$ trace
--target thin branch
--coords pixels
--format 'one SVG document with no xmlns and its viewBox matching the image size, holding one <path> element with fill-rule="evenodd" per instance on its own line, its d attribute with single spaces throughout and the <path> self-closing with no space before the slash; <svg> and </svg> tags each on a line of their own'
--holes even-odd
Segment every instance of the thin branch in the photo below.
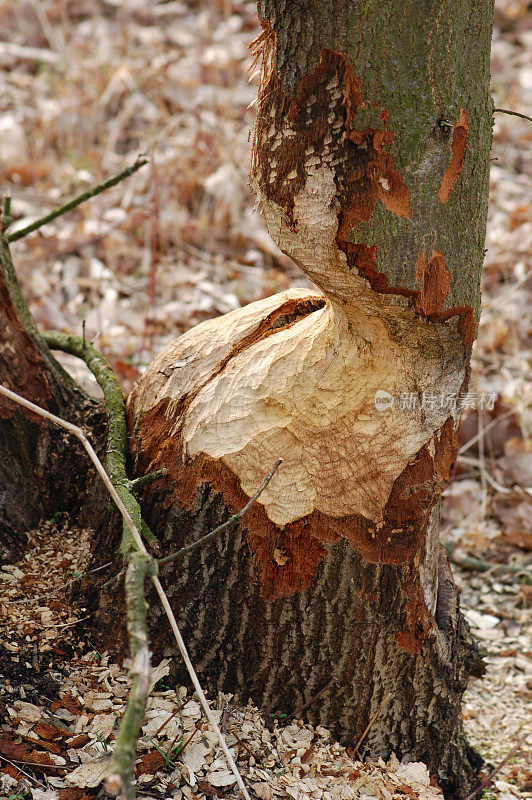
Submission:
<svg viewBox="0 0 532 800">
<path fill-rule="evenodd" d="M 88 439 L 80 428 L 43 409 L 1 385 L 0 394 L 44 418 L 57 424 L 73 433 L 83 444 L 103 481 L 129 527 L 138 549 L 144 556 L 149 556 L 143 542 L 139 531 L 132 517 L 112 483 Z M 251 800 L 236 764 L 231 754 L 220 729 L 217 724 L 200 684 L 196 673 L 192 664 L 167 597 L 157 575 L 151 577 L 171 626 L 179 649 L 205 714 L 217 736 L 230 768 L 245 800 Z M 119 781 L 119 776 L 116 772 L 108 776 L 112 786 L 116 788 Z"/>
<path fill-rule="evenodd" d="M 92 615 L 92 613 L 84 616 L 66 623 L 58 624 L 47 624 L 41 623 L 43 628 L 55 629 L 57 630 L 66 628 L 77 624 L 80 622 L 90 618 Z"/>
<path fill-rule="evenodd" d="M 181 711 L 184 706 L 184 703 L 181 703 L 167 718 L 161 725 L 154 734 L 154 737 L 157 738 L 169 722 Z"/>
<path fill-rule="evenodd" d="M 459 455 L 458 459 L 464 463 L 477 468 L 483 473 L 486 481 L 494 489 L 498 492 L 504 494 L 512 493 L 515 490 L 503 486 L 494 479 L 485 467 L 480 459 Z M 482 436 L 479 441 L 483 441 Z"/>
<path fill-rule="evenodd" d="M 196 693 L 211 726 L 217 735 L 219 740 L 220 746 L 223 751 L 229 766 L 235 778 L 239 788 L 245 800 L 251 800 L 236 764 L 225 741 L 224 737 L 213 715 L 207 700 L 203 692 L 196 673 L 189 656 L 177 624 L 175 617 L 163 588 L 158 577 L 153 575 L 152 580 L 153 582 L 169 621 L 181 654 L 195 689 Z"/>
<path fill-rule="evenodd" d="M 102 480 L 127 523 L 140 550 L 139 544 L 144 548 L 140 534 L 132 517 L 112 483 L 90 442 L 81 428 L 59 417 L 29 401 L 0 384 L 0 394 L 44 418 L 71 432 L 81 441 Z"/>
<path fill-rule="evenodd" d="M 527 732 L 508 753 L 504 759 L 500 763 L 475 790 L 466 797 L 466 800 L 471 800 L 488 785 L 506 764 L 511 757 L 523 744 L 530 734 L 530 732 Z"/>
<path fill-rule="evenodd" d="M 140 509 L 136 499 L 130 490 L 126 470 L 127 434 L 127 425 L 122 390 L 119 382 L 109 362 L 86 340 L 80 337 L 55 331 L 44 331 L 41 336 L 50 348 L 66 352 L 83 360 L 96 379 L 103 392 L 108 424 L 108 438 L 106 456 L 106 470 L 114 486 L 135 522 L 136 529 L 143 532 Z M 129 531 L 128 525 L 124 525 L 120 550 L 124 555 L 136 549 L 136 544 Z"/>
<path fill-rule="evenodd" d="M 481 572 L 502 573 L 521 575 L 532 580 L 532 570 L 526 567 L 521 567 L 504 564 L 495 564 L 483 559 L 467 554 L 462 555 L 456 552 L 456 542 L 446 541 L 443 545 L 449 556 L 451 562 L 464 569 L 472 570 Z"/>
<path fill-rule="evenodd" d="M 107 562 L 107 563 L 93 569 L 82 572 L 75 578 L 68 581 L 60 586 L 53 589 L 43 595 L 29 598 L 25 598 L 9 601 L 3 601 L 3 605 L 17 605 L 38 602 L 47 599 L 47 598 L 65 590 L 67 587 L 76 583 L 84 576 L 100 571 L 112 565 L 113 562 Z"/>
<path fill-rule="evenodd" d="M 146 158 L 139 156 L 133 165 L 123 170 L 118 174 L 95 186 L 64 204 L 43 217 L 35 221 L 29 225 L 7 236 L 7 240 L 11 243 L 24 237 L 60 216 L 75 208 L 87 200 L 114 186 L 134 173 L 148 162 Z"/>
<path fill-rule="evenodd" d="M 46 790 L 46 785 L 20 767 L 18 764 L 20 763 L 26 765 L 35 766 L 39 766 L 42 768 L 43 765 L 35 762 L 29 762 L 21 760 L 17 760 L 13 761 L 7 758 L 2 754 L 0 757 L 1 759 L 11 765 L 31 781 L 42 787 L 42 788 Z M 48 766 L 46 767 L 55 765 L 45 765 Z"/>
<path fill-rule="evenodd" d="M 0 56 L 7 56 L 19 59 L 25 59 L 55 65 L 60 61 L 60 56 L 50 50 L 43 48 L 31 47 L 20 45 L 14 42 L 10 42 L 0 41 Z"/>
<path fill-rule="evenodd" d="M 286 720 L 294 719 L 299 719 L 302 713 L 325 694 L 336 682 L 336 677 L 333 677 L 327 684 L 305 703 L 295 711 L 290 714 L 286 717 Z"/>
<path fill-rule="evenodd" d="M 29 0 L 32 6 L 46 38 L 52 51 L 59 53 L 66 62 L 67 49 L 66 44 L 61 27 L 52 25 L 49 20 L 45 9 L 44 9 L 40 0 Z"/>
<path fill-rule="evenodd" d="M 135 793 L 132 781 L 136 752 L 136 746 L 145 713 L 150 686 L 151 664 L 151 656 L 148 644 L 146 615 L 147 605 L 144 595 L 144 582 L 146 575 L 153 571 L 154 563 L 150 555 L 137 551 L 129 556 L 125 582 L 125 590 L 127 601 L 127 624 L 132 660 L 131 672 L 132 676 L 132 685 L 126 710 L 122 719 L 118 737 L 109 769 L 109 775 L 106 785 L 108 791 L 114 794 L 120 793 L 126 800 L 133 800 Z"/>
<path fill-rule="evenodd" d="M 4 205 L 1 218 L 1 227 L 3 232 L 7 231 L 13 220 L 11 214 L 11 207 L 12 199 L 10 195 L 6 195 L 4 198 Z"/>
<path fill-rule="evenodd" d="M 283 463 L 283 459 L 279 458 L 271 471 L 265 479 L 257 491 L 240 511 L 231 516 L 227 521 L 216 528 L 212 531 L 191 544 L 185 546 L 175 553 L 158 560 L 159 567 L 163 566 L 188 553 L 200 547 L 229 528 L 234 524 L 239 522 L 255 503 L 261 494 L 268 485 L 278 468 Z"/>
<path fill-rule="evenodd" d="M 137 493 L 142 490 L 145 486 L 166 476 L 168 472 L 166 468 L 162 468 L 132 480 L 127 481 L 127 488 L 134 493 Z"/>
<path fill-rule="evenodd" d="M 384 697 L 379 706 L 371 718 L 369 722 L 353 750 L 356 756 L 361 745 L 365 739 L 371 728 L 380 714 L 382 710 L 385 705 L 390 699 L 392 697 L 391 693 L 387 693 Z"/>
<path fill-rule="evenodd" d="M 494 427 L 505 419 L 515 414 L 516 415 L 523 410 L 523 406 L 520 405 L 515 407 L 507 410 L 501 414 L 495 417 L 486 425 L 480 430 L 459 449 L 458 456 L 460 456 L 469 449 L 484 436 Z"/>
<path fill-rule="evenodd" d="M 532 122 L 532 117 L 529 116 L 522 113 L 511 110 L 499 108 L 494 108 L 492 112 L 503 113 L 509 115 L 515 116 L 526 120 Z"/>
<path fill-rule="evenodd" d="M 485 313 L 487 310 L 505 308 L 508 300 L 511 297 L 532 277 L 532 269 L 528 269 L 519 279 L 509 286 L 509 288 L 502 292 L 496 294 L 492 298 L 482 305 L 482 313 Z M 516 406 L 516 411 L 520 407 Z M 501 419 L 499 417 L 494 419 Z"/>
<path fill-rule="evenodd" d="M 485 418 L 484 411 L 481 407 L 478 412 L 477 417 L 478 429 L 481 434 L 478 445 L 479 457 L 479 469 L 481 485 L 481 518 L 484 525 L 486 522 L 487 515 L 488 493 L 486 476 L 485 457 L 485 442 L 484 438 Z"/>
<path fill-rule="evenodd" d="M 185 749 L 192 740 L 198 731 L 202 723 L 201 717 L 195 724 L 195 727 L 193 731 L 185 741 L 179 750 L 179 755 L 181 755 Z M 178 736 L 179 738 L 179 732 L 174 739 L 170 747 L 168 752 L 171 753 L 174 747 Z"/>
<path fill-rule="evenodd" d="M 251 757 L 255 758 L 255 756 L 248 746 L 242 740 L 234 730 L 232 730 L 231 733 L 236 739 L 239 744 Z"/>
</svg>

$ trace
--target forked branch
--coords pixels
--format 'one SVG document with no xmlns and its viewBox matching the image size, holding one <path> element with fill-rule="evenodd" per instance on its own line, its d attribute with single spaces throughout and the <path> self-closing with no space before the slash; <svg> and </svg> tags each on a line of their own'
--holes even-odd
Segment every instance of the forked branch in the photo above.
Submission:
<svg viewBox="0 0 532 800">
<path fill-rule="evenodd" d="M 128 526 L 137 547 L 137 551 L 147 559 L 147 569 L 157 564 L 147 552 L 139 531 L 129 511 L 111 481 L 93 448 L 81 428 L 41 408 L 0 384 L 0 394 L 44 418 L 70 431 L 81 441 Z M 222 733 L 213 715 L 189 656 L 168 599 L 156 574 L 151 574 L 151 579 L 160 598 L 197 695 L 209 722 L 218 737 L 221 748 L 245 800 L 251 800 L 233 757 L 230 752 Z M 117 745 L 113 757 L 107 783 L 108 790 L 121 795 L 127 800 L 134 796 L 130 772 L 126 770 L 131 758 L 124 752 L 124 746 L 131 747 L 128 739 L 126 745 L 120 743 L 120 730 Z M 133 694 L 128 702 L 138 707 L 142 701 L 143 682 L 137 680 Z M 144 582 L 139 580 L 141 568 L 140 563 L 130 579 L 130 588 L 136 587 L 135 603 L 138 599 L 137 588 Z M 128 631 L 137 634 L 143 619 L 135 612 L 135 626 Z M 134 727 L 131 718 L 136 719 L 139 712 L 136 707 L 127 721 L 132 733 Z M 139 676 L 144 675 L 146 664 L 133 664 Z M 131 649 L 138 648 L 139 638 L 137 637 Z M 143 593 L 141 602 L 145 602 Z"/>
</svg>

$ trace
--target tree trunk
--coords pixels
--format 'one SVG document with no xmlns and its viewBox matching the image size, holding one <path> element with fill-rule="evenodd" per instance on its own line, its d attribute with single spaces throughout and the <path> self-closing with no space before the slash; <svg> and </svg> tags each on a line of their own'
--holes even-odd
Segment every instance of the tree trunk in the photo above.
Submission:
<svg viewBox="0 0 532 800">
<path fill-rule="evenodd" d="M 165 490 L 150 488 L 145 495 L 146 517 L 169 551 L 200 537 L 246 503 L 279 456 L 285 461 L 240 527 L 161 571 L 202 681 L 212 690 L 236 691 L 273 713 L 297 714 L 325 726 L 344 743 L 355 747 L 371 720 L 360 754 L 425 761 L 451 798 L 466 792 L 480 762 L 463 737 L 460 703 L 477 652 L 458 608 L 457 592 L 438 538 L 439 502 L 457 452 L 458 396 L 467 389 L 471 346 L 476 333 L 486 217 L 491 129 L 489 70 L 492 0 L 370 3 L 266 0 L 258 4 L 263 30 L 256 44 L 262 67 L 251 181 L 272 237 L 322 291 L 291 290 L 198 326 L 162 351 L 131 394 L 128 407 L 137 473 L 166 466 L 170 476 Z M 154 649 L 173 654 L 163 616 L 152 609 Z"/>
<path fill-rule="evenodd" d="M 76 514 L 84 505 L 86 480 L 94 474 L 80 445 L 72 435 L 0 396 L 0 558 L 10 561 L 19 558 L 25 542 L 25 533 L 56 512 L 65 511 Z M 96 442 L 105 440 L 105 416 L 101 404 L 87 397 L 55 360 L 37 331 L 19 287 L 6 241 L 0 236 L 0 383 L 45 409 L 76 424 L 87 427 L 96 437 Z"/>
<path fill-rule="evenodd" d="M 204 686 L 249 696 L 271 714 L 294 714 L 323 725 L 363 756 L 425 761 L 450 798 L 463 796 L 479 764 L 463 737 L 459 702 L 477 656 L 438 537 L 439 502 L 456 454 L 459 410 L 454 401 L 467 387 L 470 353 L 477 326 L 487 200 L 491 122 L 488 77 L 492 0 L 384 3 L 266 0 L 258 5 L 264 31 L 256 43 L 262 71 L 251 180 L 271 234 L 320 289 L 288 291 L 197 327 L 160 353 L 128 399 L 135 472 L 167 467 L 167 483 L 144 491 L 145 516 L 169 552 L 203 535 L 247 503 L 279 456 L 285 461 L 241 525 L 161 571 Z M 0 399 L 0 542 L 8 552 L 20 547 L 20 533 L 56 511 L 80 509 L 91 468 L 69 434 Z M 5 242 L 0 247 L 0 381 L 48 410 L 92 429 L 98 444 L 104 435 L 103 410 L 75 387 L 38 335 L 17 286 Z M 151 612 L 154 650 L 175 655 L 162 614 L 155 603 Z M 102 557 L 116 542 L 100 538 Z M 104 633 L 112 644 L 116 620 Z"/>
</svg>

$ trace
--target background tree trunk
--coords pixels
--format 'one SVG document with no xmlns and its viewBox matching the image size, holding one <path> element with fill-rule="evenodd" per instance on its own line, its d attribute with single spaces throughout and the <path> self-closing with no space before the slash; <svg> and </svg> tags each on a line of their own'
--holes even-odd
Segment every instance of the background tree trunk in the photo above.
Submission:
<svg viewBox="0 0 532 800">
<path fill-rule="evenodd" d="M 67 511 L 75 515 L 84 507 L 86 480 L 90 477 L 90 486 L 94 488 L 93 473 L 84 452 L 74 436 L 0 396 L 0 558 L 10 560 L 19 558 L 25 541 L 25 533 L 58 511 Z M 105 415 L 101 404 L 86 396 L 54 358 L 37 331 L 19 287 L 6 241 L 2 236 L 0 240 L 0 383 L 49 411 L 89 430 L 96 444 L 105 441 Z M 98 524 L 92 513 L 91 524 Z"/>
<path fill-rule="evenodd" d="M 477 326 L 487 203 L 491 125 L 489 61 L 492 1 L 372 3 L 266 0 L 258 5 L 264 31 L 255 44 L 263 63 L 251 180 L 272 236 L 323 291 L 293 290 L 200 325 L 169 346 L 153 362 L 128 400 L 137 474 L 164 466 L 170 474 L 165 489 L 147 489 L 144 504 L 149 523 L 170 551 L 203 535 L 245 504 L 279 456 L 285 461 L 240 528 L 162 570 L 162 574 L 201 678 L 210 690 L 238 691 L 272 713 L 296 714 L 326 726 L 345 744 L 355 746 L 371 720 L 360 754 L 425 761 L 451 798 L 465 792 L 480 762 L 463 739 L 460 701 L 477 652 L 458 609 L 457 593 L 438 539 L 439 501 L 456 454 L 459 413 L 453 402 L 467 387 L 470 353 Z M 155 649 L 161 654 L 173 654 L 164 620 L 155 606 L 151 618 Z"/>
</svg>

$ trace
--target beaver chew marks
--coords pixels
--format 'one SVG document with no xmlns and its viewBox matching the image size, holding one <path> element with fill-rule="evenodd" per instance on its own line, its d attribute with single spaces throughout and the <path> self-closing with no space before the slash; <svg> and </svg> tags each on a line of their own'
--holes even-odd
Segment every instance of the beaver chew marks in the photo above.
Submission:
<svg viewBox="0 0 532 800">
<path fill-rule="evenodd" d="M 269 599 L 289 595 L 307 587 L 329 544 L 345 538 L 369 563 L 399 564 L 413 560 L 423 547 L 428 520 L 443 488 L 442 448 L 454 430 L 454 421 L 442 407 L 405 409 L 398 401 L 401 394 L 458 394 L 465 378 L 463 347 L 456 324 L 434 325 L 430 316 L 440 313 L 451 280 L 441 251 L 418 257 L 419 291 L 388 287 L 385 276 L 376 271 L 377 246 L 349 243 L 351 228 L 370 219 L 380 203 L 394 218 L 408 221 L 412 215 L 409 191 L 389 151 L 394 138 L 388 113 L 364 96 L 346 56 L 322 49 L 317 66 L 301 80 L 296 96 L 288 96 L 272 64 L 275 37 L 271 32 L 263 37 L 263 71 L 252 161 L 252 183 L 273 238 L 325 293 L 296 290 L 256 303 L 196 327 L 163 350 L 144 375 L 127 403 L 147 469 L 166 465 L 181 503 L 193 502 L 197 488 L 206 483 L 223 494 L 227 505 L 237 511 L 257 490 L 278 457 L 283 464 L 244 521 L 261 576 L 261 593 Z M 367 110 L 376 127 L 354 127 L 358 111 Z M 380 392 L 394 401 L 384 412 L 375 407 Z M 161 416 L 168 431 L 161 446 Z M 410 304 L 397 301 L 400 293 L 412 299 Z"/>
</svg>

